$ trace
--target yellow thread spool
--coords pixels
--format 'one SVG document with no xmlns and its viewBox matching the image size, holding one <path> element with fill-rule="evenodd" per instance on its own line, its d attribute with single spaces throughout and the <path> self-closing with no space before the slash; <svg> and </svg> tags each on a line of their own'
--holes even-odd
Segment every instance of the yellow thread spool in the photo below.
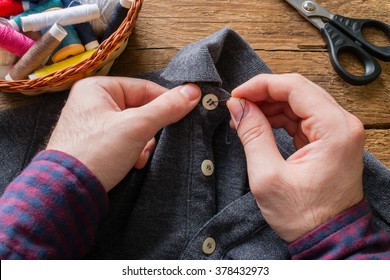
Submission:
<svg viewBox="0 0 390 280">
<path fill-rule="evenodd" d="M 72 57 L 61 61 L 57 63 L 53 64 L 37 70 L 32 74 L 29 75 L 29 78 L 32 79 L 38 78 L 52 73 L 56 71 L 62 70 L 66 68 L 74 65 L 84 60 L 89 58 L 94 52 L 96 50 L 90 50 L 80 54 Z"/>
<path fill-rule="evenodd" d="M 54 53 L 51 59 L 54 63 L 64 60 L 69 57 L 77 55 L 84 52 L 85 50 L 84 46 L 81 44 L 72 44 L 61 48 L 61 49 Z"/>
</svg>

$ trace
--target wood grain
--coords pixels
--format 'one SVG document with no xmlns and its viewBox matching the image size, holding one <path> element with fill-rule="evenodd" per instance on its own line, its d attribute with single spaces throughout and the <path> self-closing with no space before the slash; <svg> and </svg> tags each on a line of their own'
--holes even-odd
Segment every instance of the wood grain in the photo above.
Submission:
<svg viewBox="0 0 390 280">
<path fill-rule="evenodd" d="M 357 116 L 365 124 L 367 139 L 366 148 L 379 158 L 386 166 L 390 166 L 390 63 L 380 62 L 382 69 L 382 76 L 371 84 L 359 87 L 348 85 L 337 76 L 332 68 L 324 41 L 319 31 L 301 16 L 283 0 L 242 0 L 238 1 L 228 0 L 169 0 L 163 1 L 145 0 L 139 19 L 126 49 L 112 69 L 112 75 L 132 75 L 165 67 L 180 49 L 225 27 L 233 28 L 250 44 L 275 73 L 299 72 L 325 89 L 346 109 Z M 352 18 L 373 18 L 390 23 L 390 0 L 317 0 L 326 8 L 333 12 Z M 0 94 L 0 110 L 35 101 L 33 99 L 17 94 Z M 380 45 L 390 44 L 389 40 L 379 32 L 375 33 L 369 30 L 365 34 L 374 42 Z M 344 63 L 350 69 L 359 71 L 359 64 L 347 56 Z"/>
<path fill-rule="evenodd" d="M 366 149 L 376 156 L 382 163 L 388 167 L 390 167 L 390 130 L 386 129 L 387 130 L 380 130 L 374 129 L 372 130 L 366 130 Z"/>
</svg>

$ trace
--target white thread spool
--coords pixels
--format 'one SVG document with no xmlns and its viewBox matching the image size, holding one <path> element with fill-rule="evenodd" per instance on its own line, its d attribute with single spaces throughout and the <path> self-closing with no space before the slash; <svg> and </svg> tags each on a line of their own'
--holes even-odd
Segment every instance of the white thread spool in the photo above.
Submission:
<svg viewBox="0 0 390 280">
<path fill-rule="evenodd" d="M 48 12 L 30 15 L 26 17 L 21 17 L 22 27 L 24 32 L 31 31 L 38 31 L 46 28 L 51 26 L 56 23 L 60 25 L 64 26 L 86 22 L 100 17 L 100 10 L 97 4 L 91 4 L 87 5 L 83 5 L 71 7 L 61 10 L 48 11 Z"/>
<path fill-rule="evenodd" d="M 77 0 L 82 4 L 90 4 L 95 3 L 98 5 L 101 12 L 101 17 L 97 19 L 95 19 L 90 22 L 93 29 L 96 35 L 99 37 L 103 36 L 104 33 L 113 14 L 119 1 L 120 0 Z"/>
</svg>

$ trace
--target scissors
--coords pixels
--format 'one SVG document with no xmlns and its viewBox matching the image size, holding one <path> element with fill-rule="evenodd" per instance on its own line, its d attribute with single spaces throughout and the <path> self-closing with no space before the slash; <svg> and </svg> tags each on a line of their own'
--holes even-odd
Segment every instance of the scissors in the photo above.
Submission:
<svg viewBox="0 0 390 280">
<path fill-rule="evenodd" d="M 366 40 L 362 32 L 363 27 L 372 27 L 381 31 L 385 34 L 390 42 L 390 26 L 383 22 L 371 19 L 357 19 L 344 17 L 330 12 L 321 6 L 316 2 L 312 0 L 284 0 L 292 6 L 305 18 L 320 30 L 327 44 L 332 65 L 339 76 L 352 85 L 365 85 L 375 80 L 380 75 L 382 70 L 379 64 L 372 56 L 384 61 L 390 61 L 390 46 L 378 46 L 373 44 Z M 338 57 L 342 53 L 349 53 L 355 56 L 363 65 L 365 73 L 361 76 L 354 75 L 347 71 L 341 64 Z"/>
</svg>

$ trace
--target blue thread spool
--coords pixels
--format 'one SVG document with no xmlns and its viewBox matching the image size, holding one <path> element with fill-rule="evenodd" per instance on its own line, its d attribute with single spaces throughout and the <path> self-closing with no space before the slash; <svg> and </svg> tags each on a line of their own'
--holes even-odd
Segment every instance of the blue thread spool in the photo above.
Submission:
<svg viewBox="0 0 390 280">
<path fill-rule="evenodd" d="M 33 7 L 29 10 L 22 13 L 10 19 L 9 22 L 14 29 L 18 31 L 22 30 L 21 17 L 27 16 L 31 14 L 33 14 L 40 13 L 52 8 L 62 8 L 63 6 L 61 0 L 49 0 Z"/>
<path fill-rule="evenodd" d="M 70 25 L 71 26 L 66 26 L 63 28 L 67 31 L 67 36 L 63 39 L 61 43 L 53 52 L 51 56 L 51 60 L 55 63 L 63 60 L 69 57 L 77 55 L 84 52 L 86 50 L 85 49 L 78 36 L 76 31 L 74 27 Z"/>
<path fill-rule="evenodd" d="M 132 2 L 131 0 L 120 0 L 116 7 L 113 16 L 112 14 L 112 18 L 109 22 L 104 34 L 103 39 L 104 40 L 106 39 L 114 33 L 120 26 L 126 17 L 129 10 L 131 6 Z"/>
<path fill-rule="evenodd" d="M 48 59 L 55 63 L 63 60 L 67 58 L 72 56 L 77 55 L 85 51 L 85 49 L 80 40 L 77 34 L 77 33 L 72 25 L 68 25 L 63 27 L 67 33 L 66 37 L 62 40 L 58 47 L 54 50 Z M 55 10 L 59 10 L 63 8 L 61 8 L 56 7 L 48 10 L 47 11 Z M 41 34 L 44 34 L 47 30 L 46 29 L 42 30 L 41 29 Z"/>
<path fill-rule="evenodd" d="M 75 24 L 74 27 L 80 39 L 86 50 L 96 49 L 99 45 L 99 43 L 95 34 L 89 22 L 84 22 L 86 23 Z M 72 7 L 81 5 L 79 2 L 70 0 L 62 0 L 64 7 Z"/>
</svg>

